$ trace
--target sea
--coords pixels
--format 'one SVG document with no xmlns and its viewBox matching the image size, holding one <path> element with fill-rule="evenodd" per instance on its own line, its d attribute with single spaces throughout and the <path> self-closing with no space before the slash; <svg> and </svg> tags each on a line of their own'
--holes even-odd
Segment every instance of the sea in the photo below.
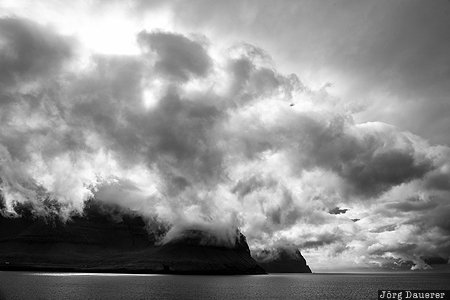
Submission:
<svg viewBox="0 0 450 300">
<path fill-rule="evenodd" d="M 10 272 L 0 271 L 0 299 L 119 299 L 321 299 L 377 299 L 378 289 L 393 290 L 407 289 L 416 290 L 441 290 L 450 289 L 450 274 L 428 273 L 361 273 L 317 274 L 282 274 L 231 276 L 158 275 L 144 275 L 85 273 Z"/>
</svg>

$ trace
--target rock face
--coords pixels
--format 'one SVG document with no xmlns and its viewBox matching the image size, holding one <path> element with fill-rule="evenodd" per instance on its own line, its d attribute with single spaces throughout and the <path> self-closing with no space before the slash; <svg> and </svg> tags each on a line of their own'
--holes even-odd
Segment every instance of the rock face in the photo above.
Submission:
<svg viewBox="0 0 450 300">
<path fill-rule="evenodd" d="M 158 248 L 155 256 L 166 262 L 164 267 L 170 271 L 174 271 L 177 273 L 191 273 L 214 274 L 266 274 L 265 270 L 259 266 L 251 256 L 245 237 L 240 233 L 236 239 L 235 244 L 232 248 L 212 246 L 206 246 L 201 244 L 202 236 L 206 233 L 195 230 L 191 230 L 184 233 L 181 238 L 171 241 Z M 203 272 L 190 272 L 194 269 L 199 269 Z"/>
<path fill-rule="evenodd" d="M 303 257 L 300 252 L 297 248 L 281 248 L 274 250 L 264 250 L 259 253 L 255 257 L 260 266 L 261 266 L 269 273 L 313 273 Z"/>
<path fill-rule="evenodd" d="M 0 269 L 7 270 L 75 271 L 90 272 L 158 273 L 185 274 L 262 274 L 266 272 L 252 259 L 245 237 L 241 234 L 237 235 L 234 246 L 230 247 L 208 246 L 200 243 L 205 233 L 193 230 L 185 233 L 181 237 L 163 245 L 156 244 L 157 228 L 149 231 L 145 229 L 146 224 L 140 216 L 132 215 L 123 215 L 112 217 L 110 213 L 106 214 L 97 209 L 88 208 L 83 217 L 77 215 L 65 223 L 56 218 L 50 218 L 35 217 L 22 211 L 21 216 L 13 218 L 0 215 Z"/>
</svg>

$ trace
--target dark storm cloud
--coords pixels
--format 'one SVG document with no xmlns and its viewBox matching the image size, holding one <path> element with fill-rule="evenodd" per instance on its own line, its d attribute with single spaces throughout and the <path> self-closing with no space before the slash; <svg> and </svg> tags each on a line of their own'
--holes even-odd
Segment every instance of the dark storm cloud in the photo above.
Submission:
<svg viewBox="0 0 450 300">
<path fill-rule="evenodd" d="M 237 194 L 240 197 L 244 197 L 249 194 L 255 191 L 256 190 L 263 188 L 271 188 L 277 185 L 277 181 L 272 178 L 263 178 L 262 176 L 258 175 L 254 175 L 254 176 L 241 180 L 239 180 L 237 184 L 233 187 L 232 192 Z"/>
<path fill-rule="evenodd" d="M 391 224 L 383 226 L 382 226 L 372 230 L 369 232 L 378 233 L 389 231 L 393 231 L 399 226 L 396 224 Z"/>
<path fill-rule="evenodd" d="M 26 81 L 30 81 L 50 77 L 55 73 L 65 60 L 70 57 L 72 52 L 70 40 L 62 37 L 53 33 L 47 29 L 29 20 L 13 18 L 0 18 L 0 69 L 2 70 L 0 76 L 0 85 L 3 89 L 7 86 L 14 85 Z"/>
<path fill-rule="evenodd" d="M 166 76 L 172 79 L 183 81 L 187 81 L 192 75 L 201 77 L 206 75 L 211 67 L 212 62 L 203 45 L 182 35 L 170 33 L 158 32 L 147 33 L 145 30 L 138 35 L 138 42 L 144 50 L 156 52 L 158 56 L 154 65 L 155 71 L 159 72 L 162 76 Z"/>
<path fill-rule="evenodd" d="M 293 200 L 294 202 L 292 193 L 288 190 L 284 188 L 282 195 L 282 199 L 277 206 L 271 208 L 266 211 L 266 214 L 268 218 L 267 221 L 271 223 L 275 228 L 279 227 L 284 228 L 294 225 L 300 218 L 305 217 L 299 206 L 294 205 Z"/>
<path fill-rule="evenodd" d="M 388 190 L 389 188 L 414 179 L 423 177 L 432 167 L 430 162 L 416 162 L 411 153 L 405 153 L 402 151 L 392 150 L 385 153 L 375 154 L 366 161 L 355 161 L 349 166 L 345 166 L 342 175 L 355 187 L 357 192 L 361 192 L 364 194 L 376 194 L 380 192 Z"/>
<path fill-rule="evenodd" d="M 231 64 L 231 68 L 235 75 L 234 80 L 233 92 L 241 99 L 241 104 L 242 104 L 261 96 L 269 96 L 275 92 L 278 87 L 282 86 L 284 78 L 275 73 L 275 71 L 268 68 L 261 68 L 255 69 L 255 67 L 249 60 L 240 58 Z"/>
<path fill-rule="evenodd" d="M 432 162 L 425 158 L 416 158 L 414 147 L 406 147 L 402 149 L 396 149 L 393 144 L 389 146 L 392 136 L 391 132 L 371 133 L 363 133 L 362 139 L 358 139 L 350 134 L 346 133 L 345 126 L 348 126 L 339 119 L 325 127 L 311 126 L 313 141 L 305 159 L 314 158 L 314 165 L 319 165 L 330 168 L 344 178 L 356 193 L 368 195 L 375 195 L 387 190 L 391 187 L 413 179 L 423 177 L 432 167 Z"/>
<path fill-rule="evenodd" d="M 344 214 L 349 210 L 347 209 L 341 209 L 338 207 L 334 207 L 336 208 L 331 209 L 328 211 L 330 214 L 334 214 L 336 215 L 340 214 Z"/>
<path fill-rule="evenodd" d="M 182 172 L 181 176 L 192 176 L 193 179 L 204 182 L 209 182 L 218 180 L 223 171 L 222 162 L 222 152 L 216 145 L 216 137 L 215 126 L 223 117 L 223 113 L 218 110 L 208 99 L 198 99 L 194 102 L 189 99 L 184 99 L 177 94 L 175 90 L 169 92 L 161 101 L 161 103 L 150 115 L 146 122 L 144 129 L 148 135 L 154 137 L 155 143 L 151 145 L 146 154 L 150 163 L 155 159 L 165 165 L 166 158 L 174 159 L 173 166 L 177 169 Z"/>
<path fill-rule="evenodd" d="M 297 76 L 293 74 L 286 76 L 280 73 L 274 68 L 274 64 L 271 57 L 261 48 L 245 43 L 241 43 L 229 50 L 236 53 L 237 58 L 231 59 L 228 64 L 228 70 L 232 75 L 232 83 L 230 89 L 230 93 L 233 97 L 233 101 L 240 106 L 248 104 L 251 101 L 260 97 L 268 97 L 276 95 L 276 93 L 282 91 L 285 95 L 287 99 L 291 98 L 294 91 L 301 90 L 305 88 Z"/>
<path fill-rule="evenodd" d="M 426 188 L 433 190 L 435 190 L 450 191 L 450 174 L 447 170 L 447 172 L 443 172 L 439 170 L 435 170 L 434 172 L 430 172 L 426 178 L 425 185 Z"/>
<path fill-rule="evenodd" d="M 134 131 L 128 122 L 128 118 L 132 118 L 134 112 L 140 109 L 142 68 L 142 62 L 137 58 L 125 56 L 95 56 L 93 60 L 93 70 L 75 78 L 68 91 L 71 105 L 68 117 L 72 126 L 85 133 L 94 132 L 98 133 L 106 145 L 121 153 L 127 153 L 128 162 L 138 162 L 143 150 L 140 141 L 139 131 Z"/>
<path fill-rule="evenodd" d="M 59 95 L 57 79 L 64 73 L 64 65 L 69 62 L 74 53 L 75 45 L 73 39 L 56 34 L 53 30 L 42 26 L 29 20 L 17 18 L 0 18 L 0 67 L 1 71 L 0 78 L 0 104 L 5 104 L 0 112 L 0 117 L 2 124 L 2 130 L 0 134 L 0 142 L 6 149 L 11 157 L 20 161 L 25 161 L 29 158 L 37 142 L 47 155 L 51 156 L 71 148 L 75 148 L 79 141 L 77 137 L 70 128 L 59 130 L 53 127 L 61 125 L 61 103 L 56 99 Z M 47 117 L 48 122 L 39 127 L 33 126 L 28 127 L 25 120 L 36 120 L 43 116 Z M 23 126 L 16 126 L 18 120 L 24 120 Z M 44 143 L 49 140 L 53 143 Z"/>
<path fill-rule="evenodd" d="M 440 205 L 436 207 L 436 208 L 432 210 L 424 211 L 423 217 L 427 220 L 426 224 L 431 228 L 435 227 L 438 228 L 444 232 L 447 237 L 447 240 L 442 242 L 446 244 L 450 252 L 450 243 L 448 242 L 448 238 L 450 238 L 450 220 L 448 216 L 450 215 L 450 206 L 447 201 L 448 195 L 444 198 L 438 199 L 435 200 L 439 201 Z"/>
<path fill-rule="evenodd" d="M 314 152 L 310 152 L 316 159 L 316 164 L 329 164 L 330 167 L 344 178 L 355 188 L 356 192 L 369 195 L 379 193 L 388 189 L 393 186 L 421 177 L 431 168 L 431 162 L 426 160 L 422 161 L 418 161 L 414 157 L 414 149 L 398 149 L 382 146 L 385 142 L 389 140 L 388 133 L 384 138 L 383 133 L 379 135 L 366 134 L 362 140 L 358 140 L 350 135 L 347 135 L 338 128 L 338 132 L 332 132 L 337 129 L 332 127 L 326 128 L 321 132 L 317 134 L 318 139 L 315 143 Z"/>
<path fill-rule="evenodd" d="M 380 124 L 367 124 L 363 126 L 357 126 L 352 120 L 342 116 L 334 116 L 325 119 L 319 115 L 299 113 L 289 114 L 269 131 L 266 127 L 254 127 L 263 133 L 252 132 L 244 137 L 245 142 L 245 148 L 261 152 L 271 149 L 288 149 L 293 169 L 310 169 L 320 167 L 333 171 L 345 180 L 348 184 L 348 192 L 368 196 L 375 196 L 393 187 L 412 180 L 421 178 L 428 172 L 434 168 L 432 161 L 421 151 L 415 148 L 413 140 L 391 127 Z"/>
</svg>

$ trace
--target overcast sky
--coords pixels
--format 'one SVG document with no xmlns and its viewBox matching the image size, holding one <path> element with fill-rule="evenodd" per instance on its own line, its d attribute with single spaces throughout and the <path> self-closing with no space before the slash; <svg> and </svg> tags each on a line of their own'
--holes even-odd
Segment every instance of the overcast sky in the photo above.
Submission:
<svg viewBox="0 0 450 300">
<path fill-rule="evenodd" d="M 100 1 L 71 2 L 57 1 L 0 1 L 0 174 L 7 209 L 11 210 L 14 201 L 34 201 L 38 207 L 42 191 L 59 200 L 65 208 L 65 214 L 82 209 L 83 201 L 92 196 L 152 215 L 173 224 L 174 231 L 188 227 L 208 228 L 226 239 L 239 227 L 247 237 L 252 251 L 290 246 L 299 247 L 314 271 L 332 271 L 358 268 L 417 269 L 440 268 L 430 261 L 449 261 L 450 244 L 450 2 L 446 0 L 307 1 Z"/>
</svg>

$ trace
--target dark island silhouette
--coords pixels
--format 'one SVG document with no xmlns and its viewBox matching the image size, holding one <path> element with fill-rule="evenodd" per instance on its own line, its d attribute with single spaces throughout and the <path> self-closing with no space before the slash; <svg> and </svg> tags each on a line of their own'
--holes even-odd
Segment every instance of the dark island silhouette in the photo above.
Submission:
<svg viewBox="0 0 450 300">
<path fill-rule="evenodd" d="M 152 222 L 131 211 L 125 211 L 121 208 L 102 204 L 91 199 L 86 204 L 82 215 L 75 215 L 64 222 L 50 209 L 45 216 L 36 215 L 31 204 L 16 204 L 14 208 L 16 214 L 12 216 L 0 213 L 0 270 L 75 272 L 139 273 L 228 275 L 241 274 L 266 274 L 266 272 L 291 272 L 290 259 L 288 268 L 274 268 L 262 261 L 263 268 L 252 258 L 245 236 L 238 232 L 233 246 L 218 246 L 213 243 L 209 244 L 203 241 L 214 239 L 208 232 L 192 229 L 186 229 L 177 237 L 165 243 L 160 243 L 159 238 L 168 228 L 162 223 Z M 300 254 L 300 264 L 306 264 Z M 47 202 L 47 208 L 56 203 Z M 298 272 L 306 272 L 301 267 Z M 274 264 L 279 264 L 280 257 Z"/>
<path fill-rule="evenodd" d="M 259 265 L 265 269 L 269 273 L 312 273 L 311 269 L 307 264 L 304 258 L 296 247 L 282 247 L 272 250 L 264 250 L 258 253 L 258 254 L 255 258 Z"/>
</svg>

